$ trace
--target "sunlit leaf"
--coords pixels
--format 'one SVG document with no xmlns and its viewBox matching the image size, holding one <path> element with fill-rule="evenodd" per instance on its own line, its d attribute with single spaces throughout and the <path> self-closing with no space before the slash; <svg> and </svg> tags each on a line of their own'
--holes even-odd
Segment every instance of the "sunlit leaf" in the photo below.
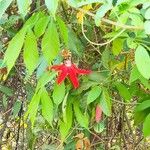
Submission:
<svg viewBox="0 0 150 150">
<path fill-rule="evenodd" d="M 7 67 L 8 75 L 10 71 L 15 64 L 16 60 L 18 57 L 20 53 L 21 49 L 23 45 L 26 32 L 26 28 L 24 28 L 20 30 L 13 38 L 9 43 L 9 44 L 4 56 L 4 62 L 6 63 Z"/>
<path fill-rule="evenodd" d="M 98 98 L 98 97 L 101 93 L 101 88 L 98 86 L 94 86 L 96 87 L 91 87 L 93 88 L 89 91 L 87 99 L 87 104 L 89 104 Z"/>
<path fill-rule="evenodd" d="M 55 22 L 52 19 L 49 25 L 48 24 L 48 29 L 46 31 L 42 40 L 42 51 L 44 55 L 45 58 L 47 59 L 48 63 L 51 61 L 57 56 L 60 49 L 59 37 L 58 34 Z"/>
<path fill-rule="evenodd" d="M 138 69 L 141 74 L 142 75 L 147 79 L 149 79 L 150 77 L 150 68 L 149 70 L 150 62 L 150 57 L 148 53 L 144 47 L 140 46 L 139 45 L 135 52 L 135 62 Z"/>
<path fill-rule="evenodd" d="M 53 95 L 52 95 L 54 103 L 58 106 L 63 100 L 65 95 L 65 84 L 63 83 L 59 84 L 61 85 L 55 84 L 53 91 Z"/>
<path fill-rule="evenodd" d="M 42 90 L 41 98 L 42 110 L 42 114 L 44 118 L 48 121 L 51 126 L 52 126 L 53 115 L 54 113 L 53 109 L 53 105 L 52 101 L 49 96 L 48 93 L 44 87 Z"/>
<path fill-rule="evenodd" d="M 21 17 L 25 17 L 27 13 L 28 13 L 30 9 L 30 4 L 33 2 L 30 0 L 17 0 L 17 6 L 18 4 L 19 13 L 23 16 Z"/>
<path fill-rule="evenodd" d="M 35 35 L 38 37 L 39 37 L 44 34 L 45 31 L 48 24 L 50 20 L 51 19 L 47 16 L 43 16 L 45 17 L 40 18 L 35 25 L 34 30 Z"/>
<path fill-rule="evenodd" d="M 11 3 L 13 0 L 1 0 L 0 3 L 0 20 L 2 16 Z"/>
<path fill-rule="evenodd" d="M 150 129 L 149 131 L 150 123 L 150 113 L 146 118 L 143 124 L 143 132 L 145 137 L 146 137 L 150 136 Z"/>
<path fill-rule="evenodd" d="M 111 116 L 111 107 L 112 105 L 108 91 L 106 88 L 103 88 L 102 93 L 100 99 L 100 104 L 101 108 L 105 115 L 106 114 L 107 116 Z"/>
<path fill-rule="evenodd" d="M 25 39 L 24 47 L 23 56 L 24 58 L 24 62 L 28 70 L 30 75 L 31 75 L 37 66 L 38 60 L 39 62 L 39 57 L 37 43 L 36 38 L 32 31 L 31 30 L 29 31 L 28 32 Z"/>
<path fill-rule="evenodd" d="M 59 0 L 45 0 L 45 3 L 50 13 L 55 17 L 56 10 L 57 10 Z"/>
<path fill-rule="evenodd" d="M 73 102 L 75 103 L 73 104 L 74 108 L 74 112 L 77 120 L 81 127 L 83 127 L 87 129 L 88 129 L 89 119 L 88 121 L 88 116 L 83 114 L 82 113 L 79 106 L 79 101 L 77 100 Z"/>
</svg>

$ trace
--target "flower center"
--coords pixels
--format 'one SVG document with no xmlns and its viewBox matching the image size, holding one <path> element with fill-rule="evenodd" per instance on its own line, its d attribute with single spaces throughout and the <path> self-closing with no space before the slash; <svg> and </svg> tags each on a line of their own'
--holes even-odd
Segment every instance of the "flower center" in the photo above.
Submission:
<svg viewBox="0 0 150 150">
<path fill-rule="evenodd" d="M 71 67 L 71 64 L 72 66 L 71 60 L 65 60 L 64 63 L 66 67 Z"/>
</svg>

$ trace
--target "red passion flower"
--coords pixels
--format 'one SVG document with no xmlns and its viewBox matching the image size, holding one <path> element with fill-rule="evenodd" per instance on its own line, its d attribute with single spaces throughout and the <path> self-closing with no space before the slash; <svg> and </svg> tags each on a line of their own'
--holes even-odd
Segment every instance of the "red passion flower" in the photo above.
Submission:
<svg viewBox="0 0 150 150">
<path fill-rule="evenodd" d="M 91 72 L 90 70 L 80 69 L 74 64 L 70 61 L 72 60 L 65 60 L 63 64 L 58 65 L 54 65 L 54 66 L 48 68 L 48 70 L 55 69 L 53 70 L 58 71 L 58 75 L 57 82 L 59 84 L 63 83 L 61 82 L 64 81 L 66 77 L 70 77 L 69 78 L 72 83 L 75 89 L 76 88 L 79 86 L 78 75 L 90 74 Z"/>
<path fill-rule="evenodd" d="M 102 110 L 99 104 L 98 106 L 97 104 L 96 109 L 95 119 L 97 123 L 101 121 L 102 115 Z"/>
</svg>

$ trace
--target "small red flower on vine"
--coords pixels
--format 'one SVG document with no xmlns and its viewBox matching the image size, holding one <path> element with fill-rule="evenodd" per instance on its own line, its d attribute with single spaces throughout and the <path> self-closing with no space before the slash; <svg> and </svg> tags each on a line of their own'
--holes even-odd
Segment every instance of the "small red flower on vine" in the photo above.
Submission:
<svg viewBox="0 0 150 150">
<path fill-rule="evenodd" d="M 55 65 L 51 67 L 48 67 L 47 70 L 55 69 L 53 70 L 58 71 L 58 75 L 57 82 L 59 84 L 61 84 L 63 80 L 65 80 L 66 77 L 70 77 L 69 78 L 72 83 L 74 87 L 74 88 L 78 88 L 79 84 L 78 77 L 77 79 L 78 75 L 90 74 L 91 72 L 91 70 L 79 69 L 76 65 L 72 63 L 71 59 L 71 55 L 70 51 L 66 50 L 64 50 L 62 51 L 62 55 L 64 58 L 64 63 L 59 65 Z"/>
</svg>

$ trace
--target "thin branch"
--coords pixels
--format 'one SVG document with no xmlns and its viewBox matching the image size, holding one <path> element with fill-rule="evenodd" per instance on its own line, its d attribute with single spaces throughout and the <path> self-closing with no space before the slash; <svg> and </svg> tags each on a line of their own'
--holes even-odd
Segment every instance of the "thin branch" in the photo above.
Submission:
<svg viewBox="0 0 150 150">
<path fill-rule="evenodd" d="M 113 21 L 105 18 L 102 18 L 101 21 L 112 25 L 120 27 L 124 29 L 135 30 L 142 30 L 145 28 L 142 26 L 134 26 L 130 25 L 122 24 L 118 22 Z M 83 9 L 79 8 L 76 9 L 78 10 L 86 14 L 87 14 L 93 18 L 95 17 L 95 14 L 92 13 Z"/>
<path fill-rule="evenodd" d="M 83 26 L 84 22 L 82 18 L 81 28 L 82 26 L 82 33 L 86 40 L 90 43 L 94 45 L 101 46 L 102 46 L 106 45 L 110 43 L 120 36 L 126 29 L 122 29 L 118 34 L 108 41 L 103 43 L 96 43 L 90 40 L 85 34 L 84 29 L 84 24 Z"/>
</svg>

